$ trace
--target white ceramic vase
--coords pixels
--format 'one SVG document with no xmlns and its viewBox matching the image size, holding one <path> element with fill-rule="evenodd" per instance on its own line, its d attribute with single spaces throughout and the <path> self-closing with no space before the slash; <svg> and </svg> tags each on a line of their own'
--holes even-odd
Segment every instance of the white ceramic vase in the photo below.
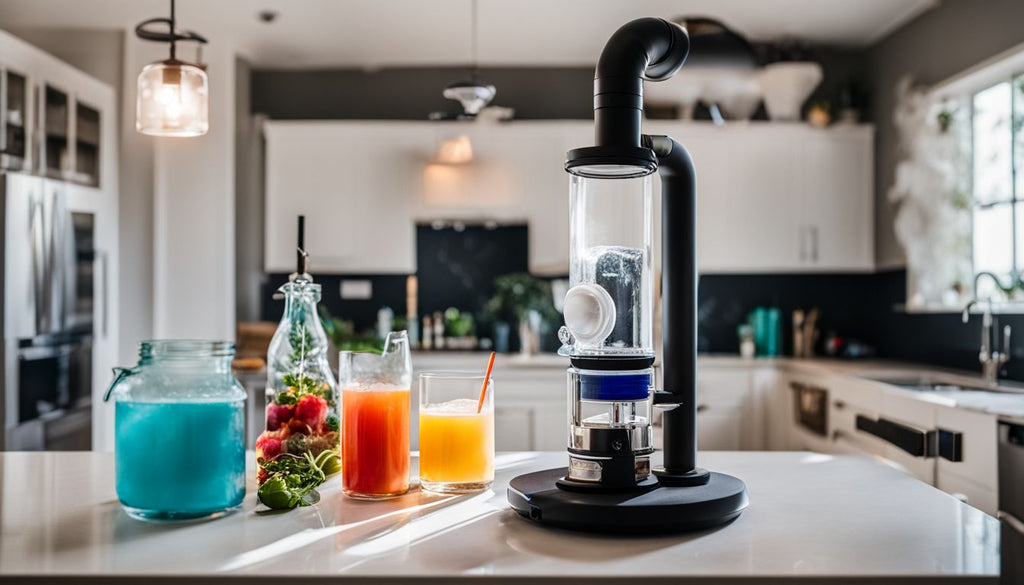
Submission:
<svg viewBox="0 0 1024 585">
<path fill-rule="evenodd" d="M 821 66 L 814 62 L 782 62 L 768 65 L 757 73 L 757 80 L 763 91 L 765 104 L 769 117 L 774 121 L 797 121 L 801 119 L 801 108 L 803 104 L 822 80 L 823 74 Z"/>
</svg>

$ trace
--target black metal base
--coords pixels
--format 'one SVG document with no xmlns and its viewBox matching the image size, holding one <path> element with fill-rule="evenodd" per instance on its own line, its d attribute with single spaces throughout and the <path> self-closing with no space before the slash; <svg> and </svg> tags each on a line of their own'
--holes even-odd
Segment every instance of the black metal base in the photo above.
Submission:
<svg viewBox="0 0 1024 585">
<path fill-rule="evenodd" d="M 612 492 L 589 492 L 561 490 L 556 484 L 567 472 L 566 467 L 519 475 L 511 481 L 507 493 L 508 502 L 520 515 L 542 524 L 575 530 L 616 534 L 642 534 L 677 533 L 704 529 L 728 523 L 740 515 L 749 503 L 744 482 L 732 476 L 711 472 L 706 484 L 687 487 L 641 487 L 635 490 Z"/>
</svg>

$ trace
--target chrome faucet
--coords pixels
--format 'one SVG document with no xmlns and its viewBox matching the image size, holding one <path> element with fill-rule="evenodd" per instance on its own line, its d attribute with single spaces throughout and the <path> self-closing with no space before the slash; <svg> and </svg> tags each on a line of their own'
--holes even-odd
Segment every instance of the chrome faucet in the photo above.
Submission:
<svg viewBox="0 0 1024 585">
<path fill-rule="evenodd" d="M 982 374 L 986 383 L 993 386 L 998 385 L 999 369 L 1010 360 L 1010 351 L 1011 329 L 1010 325 L 1004 326 L 1002 343 L 999 349 L 993 348 L 992 337 L 993 318 L 991 301 L 986 301 L 982 319 L 981 338 L 981 343 L 979 351 L 979 361 L 982 366 Z M 965 307 L 962 314 L 963 323 L 968 323 L 971 308 L 978 305 L 978 301 L 972 300 Z"/>
</svg>

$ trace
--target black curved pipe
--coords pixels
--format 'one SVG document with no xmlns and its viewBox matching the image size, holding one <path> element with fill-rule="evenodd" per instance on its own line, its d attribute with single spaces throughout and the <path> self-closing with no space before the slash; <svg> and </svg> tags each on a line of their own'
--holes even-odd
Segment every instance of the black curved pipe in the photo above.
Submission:
<svg viewBox="0 0 1024 585">
<path fill-rule="evenodd" d="M 696 469 L 697 426 L 696 418 L 697 302 L 696 216 L 696 174 L 690 155 L 682 145 L 670 136 L 644 136 L 643 145 L 654 150 L 659 162 L 658 170 L 662 183 L 662 361 L 664 393 L 655 396 L 657 403 L 679 405 L 663 413 L 663 467 L 655 471 L 664 484 L 675 478 L 685 484 L 700 484 L 707 481 L 707 473 Z"/>
<path fill-rule="evenodd" d="M 595 146 L 639 147 L 641 138 L 641 122 L 643 107 L 643 80 L 657 81 L 669 78 L 683 66 L 689 50 L 689 39 L 686 31 L 681 26 L 662 19 L 649 17 L 633 20 L 619 28 L 606 43 L 596 67 L 594 84 Z"/>
</svg>

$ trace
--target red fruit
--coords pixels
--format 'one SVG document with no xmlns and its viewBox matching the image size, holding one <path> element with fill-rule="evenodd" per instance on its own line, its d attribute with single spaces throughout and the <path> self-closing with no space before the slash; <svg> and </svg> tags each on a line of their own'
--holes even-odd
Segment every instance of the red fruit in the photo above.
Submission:
<svg viewBox="0 0 1024 585">
<path fill-rule="evenodd" d="M 279 439 L 269 435 L 263 432 L 257 440 L 256 443 L 257 456 L 266 459 L 272 459 L 281 453 L 282 441 Z"/>
<path fill-rule="evenodd" d="M 325 399 L 311 394 L 307 394 L 301 398 L 295 408 L 294 419 L 300 421 L 303 425 L 308 426 L 313 433 L 319 433 L 322 429 L 327 415 L 328 405 Z"/>
<path fill-rule="evenodd" d="M 266 429 L 273 431 L 288 423 L 293 417 L 295 407 L 291 405 L 282 405 L 271 403 L 267 405 L 266 414 Z"/>
</svg>

